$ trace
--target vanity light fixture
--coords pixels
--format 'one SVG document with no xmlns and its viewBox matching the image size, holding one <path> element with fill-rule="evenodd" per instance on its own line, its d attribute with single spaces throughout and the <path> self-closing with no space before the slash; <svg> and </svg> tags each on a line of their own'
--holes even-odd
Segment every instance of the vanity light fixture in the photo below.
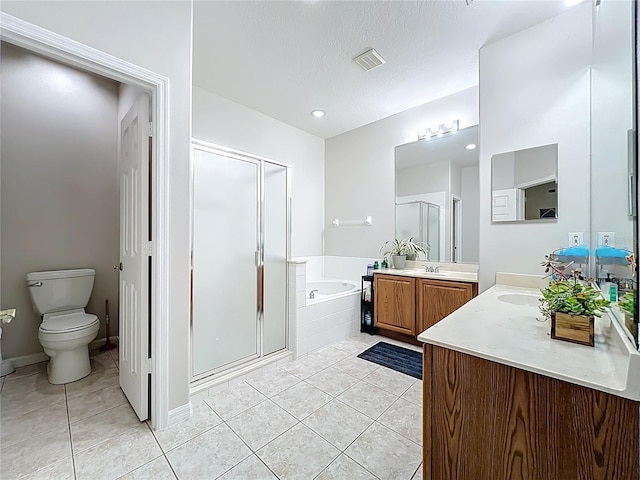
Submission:
<svg viewBox="0 0 640 480">
<path fill-rule="evenodd" d="M 465 149 L 469 150 L 473 150 L 477 148 L 477 145 L 473 143 L 467 145 L 466 144 Z"/>
<path fill-rule="evenodd" d="M 441 136 L 458 131 L 459 127 L 459 120 L 454 120 L 453 122 L 440 124 L 439 126 L 433 127 L 429 127 L 423 130 L 418 130 L 418 140 L 429 139 L 436 136 Z"/>
<path fill-rule="evenodd" d="M 311 115 L 316 118 L 320 118 L 324 117 L 326 113 L 322 110 L 317 109 L 311 111 Z"/>
</svg>

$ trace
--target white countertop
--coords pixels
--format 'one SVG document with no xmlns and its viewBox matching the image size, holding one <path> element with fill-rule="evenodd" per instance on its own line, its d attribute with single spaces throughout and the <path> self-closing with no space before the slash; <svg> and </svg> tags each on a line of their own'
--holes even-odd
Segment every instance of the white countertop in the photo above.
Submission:
<svg viewBox="0 0 640 480">
<path fill-rule="evenodd" d="M 544 318 L 535 305 L 517 305 L 499 300 L 499 296 L 506 294 L 523 294 L 529 297 L 533 304 L 541 297 L 539 288 L 532 288 L 499 284 L 478 296 L 418 336 L 420 341 L 572 383 L 584 386 L 634 400 L 640 400 L 640 354 L 626 337 L 617 321 L 611 320 L 607 314 L 595 319 L 595 348 L 550 338 L 550 320 L 538 321 Z"/>
<path fill-rule="evenodd" d="M 445 268 L 441 268 L 439 273 L 431 272 L 426 272 L 424 268 L 404 269 L 396 269 L 391 268 L 387 269 L 380 269 L 374 270 L 374 274 L 378 273 L 385 274 L 414 277 L 419 278 L 426 278 L 436 280 L 441 280 L 478 283 L 478 276 L 477 272 L 457 271 L 446 270 Z"/>
</svg>

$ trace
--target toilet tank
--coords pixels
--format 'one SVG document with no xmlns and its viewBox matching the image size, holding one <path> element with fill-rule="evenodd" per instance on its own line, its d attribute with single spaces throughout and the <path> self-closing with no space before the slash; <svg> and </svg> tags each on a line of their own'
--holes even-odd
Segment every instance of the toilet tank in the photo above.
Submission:
<svg viewBox="0 0 640 480">
<path fill-rule="evenodd" d="M 28 273 L 26 277 L 28 288 L 34 309 L 41 315 L 49 313 L 86 307 L 92 291 L 96 271 L 92 269 L 75 269 L 71 270 L 45 271 Z"/>
</svg>

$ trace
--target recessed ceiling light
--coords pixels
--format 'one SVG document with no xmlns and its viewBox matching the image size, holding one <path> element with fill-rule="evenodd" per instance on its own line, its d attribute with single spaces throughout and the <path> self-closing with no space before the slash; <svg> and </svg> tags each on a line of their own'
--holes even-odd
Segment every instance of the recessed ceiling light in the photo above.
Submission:
<svg viewBox="0 0 640 480">
<path fill-rule="evenodd" d="M 471 150 L 476 149 L 477 145 L 472 143 L 465 146 L 467 147 L 465 147 L 467 150 Z"/>
<path fill-rule="evenodd" d="M 310 112 L 313 117 L 320 118 L 324 116 L 325 116 L 325 111 L 321 110 L 314 110 Z"/>
</svg>

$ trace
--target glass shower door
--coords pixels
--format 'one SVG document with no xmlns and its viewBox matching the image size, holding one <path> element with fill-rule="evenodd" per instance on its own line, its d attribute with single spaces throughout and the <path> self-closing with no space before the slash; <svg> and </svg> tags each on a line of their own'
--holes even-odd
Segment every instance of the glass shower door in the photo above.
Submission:
<svg viewBox="0 0 640 480">
<path fill-rule="evenodd" d="M 257 270 L 259 243 L 259 162 L 234 158 L 195 148 L 193 159 L 192 333 L 192 377 L 244 362 L 259 355 L 258 328 L 258 293 Z"/>
<path fill-rule="evenodd" d="M 264 191 L 263 228 L 263 250 L 264 254 L 263 271 L 263 356 L 286 348 L 287 306 L 287 280 L 288 224 L 288 169 L 278 164 L 263 162 L 263 187 Z"/>
</svg>

